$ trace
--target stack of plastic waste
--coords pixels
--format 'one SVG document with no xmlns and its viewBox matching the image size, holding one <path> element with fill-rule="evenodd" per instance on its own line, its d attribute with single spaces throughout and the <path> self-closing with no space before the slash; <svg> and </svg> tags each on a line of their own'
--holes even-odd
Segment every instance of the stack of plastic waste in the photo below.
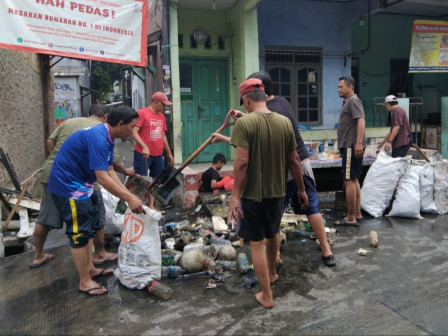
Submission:
<svg viewBox="0 0 448 336">
<path fill-rule="evenodd" d="M 255 275 L 249 275 L 253 269 L 249 261 L 247 255 L 241 252 L 238 253 L 233 243 L 239 242 L 233 226 L 228 227 L 222 219 L 216 218 L 211 219 L 198 217 L 193 221 L 185 220 L 178 222 L 169 222 L 159 227 L 159 231 L 163 245 L 161 264 L 162 264 L 161 277 L 166 278 L 188 279 L 200 277 L 210 277 L 217 281 L 225 281 L 226 277 L 230 276 L 228 272 L 239 270 L 239 274 L 243 277 L 243 285 L 249 288 L 255 285 L 257 282 Z"/>
</svg>

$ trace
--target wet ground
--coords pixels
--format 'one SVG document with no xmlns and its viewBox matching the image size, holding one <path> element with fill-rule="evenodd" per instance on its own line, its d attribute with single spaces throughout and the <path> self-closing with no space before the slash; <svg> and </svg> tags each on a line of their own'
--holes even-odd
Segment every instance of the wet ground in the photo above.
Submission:
<svg viewBox="0 0 448 336">
<path fill-rule="evenodd" d="M 122 286 L 113 275 L 97 279 L 109 289 L 107 296 L 89 297 L 77 292 L 78 278 L 67 243 L 67 239 L 62 231 L 51 231 L 45 247 L 57 257 L 41 268 L 29 269 L 28 265 L 32 259 L 31 251 L 0 260 L 0 335 L 261 335 L 448 335 L 448 216 L 425 216 L 424 220 L 416 220 L 382 217 L 378 219 L 366 218 L 359 228 L 340 228 L 333 250 L 337 263 L 335 268 L 327 268 L 320 261 L 320 251 L 315 242 L 306 237 L 289 234 L 282 248 L 283 265 L 278 268 L 279 280 L 274 286 L 275 307 L 269 311 L 263 308 L 254 300 L 254 294 L 260 290 L 259 284 L 249 290 L 242 286 L 243 279 L 235 269 L 225 283 L 217 282 L 216 289 L 206 289 L 210 278 L 198 278 L 185 280 L 163 279 L 162 282 L 175 290 L 172 301 L 163 301 L 142 290 L 130 290 Z M 335 206 L 335 193 L 320 194 L 321 208 L 327 208 Z M 171 208 L 165 215 L 166 222 L 184 219 L 184 212 Z M 368 232 L 375 229 L 379 235 L 379 248 L 369 248 Z M 132 166 L 132 152 L 125 142 L 120 149 L 121 156 L 126 155 L 125 166 Z M 360 247 L 368 251 L 367 256 L 360 256 L 357 252 Z M 245 245 L 243 250 L 250 257 L 250 252 Z M 118 247 L 108 247 L 113 252 Z M 328 221 L 328 226 L 332 228 L 332 221 Z M 336 212 L 335 219 L 342 215 Z"/>
<path fill-rule="evenodd" d="M 99 282 L 107 286 L 109 294 L 98 297 L 88 297 L 77 292 L 78 278 L 65 237 L 54 231 L 47 245 L 57 258 L 39 269 L 29 269 L 28 264 L 32 259 L 31 252 L 8 257 L 0 261 L 0 313 L 1 335 L 32 335 L 222 335 L 296 334 L 309 335 L 361 335 L 414 335 L 427 334 L 448 335 L 447 303 L 448 299 L 448 216 L 425 216 L 425 220 L 413 220 L 383 217 L 378 219 L 366 218 L 359 228 L 341 228 L 332 249 L 338 263 L 335 268 L 327 268 L 320 262 L 320 252 L 315 241 L 289 233 L 286 244 L 282 246 L 283 265 L 278 268 L 279 280 L 274 286 L 275 307 L 269 311 L 263 308 L 254 300 L 254 294 L 260 290 L 259 284 L 250 289 L 244 288 L 238 271 L 231 271 L 225 283 L 218 282 L 216 289 L 206 289 L 209 278 L 198 278 L 185 280 L 163 279 L 175 292 L 172 301 L 163 301 L 142 290 L 130 290 L 124 287 L 112 276 L 100 277 Z M 375 229 L 379 235 L 379 248 L 370 248 L 368 244 L 368 232 Z M 183 213 L 171 208 L 166 215 L 169 221 Z M 365 257 L 356 252 L 360 247 L 369 251 Z M 242 250 L 251 255 L 246 245 Z"/>
</svg>

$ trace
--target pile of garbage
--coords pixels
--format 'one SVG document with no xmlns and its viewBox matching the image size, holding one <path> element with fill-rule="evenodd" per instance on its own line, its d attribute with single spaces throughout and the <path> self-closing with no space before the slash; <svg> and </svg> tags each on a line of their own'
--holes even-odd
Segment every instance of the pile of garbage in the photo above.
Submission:
<svg viewBox="0 0 448 336">
<path fill-rule="evenodd" d="M 236 236 L 236 223 L 232 220 L 228 225 L 223 217 L 226 213 L 217 211 L 221 216 L 211 215 L 205 211 L 205 206 L 198 206 L 174 217 L 177 221 L 167 222 L 160 212 L 145 207 L 146 214 L 134 214 L 127 208 L 123 214 L 123 204 L 114 196 L 102 189 L 103 198 L 106 211 L 106 220 L 105 235 L 116 235 L 112 241 L 115 246 L 119 245 L 118 267 L 114 273 L 121 283 L 128 288 L 139 289 L 148 288 L 150 292 L 166 300 L 172 298 L 172 289 L 159 283 L 155 285 L 158 280 L 165 278 L 190 279 L 199 277 L 208 279 L 207 288 L 216 288 L 217 282 L 224 282 L 236 272 L 242 277 L 242 285 L 247 288 L 252 288 L 258 282 L 248 257 L 249 251 L 243 240 Z M 306 216 L 293 214 L 286 211 L 282 219 L 281 226 L 281 245 L 286 244 L 287 235 L 303 236 L 305 240 L 310 239 L 319 243 L 310 226 Z M 228 201 L 229 194 L 211 197 L 218 202 L 219 209 L 224 208 Z M 337 230 L 326 227 L 328 243 L 334 243 Z M 332 219 L 333 209 L 325 209 L 322 214 L 324 219 Z"/>
<path fill-rule="evenodd" d="M 242 277 L 242 285 L 247 288 L 251 288 L 256 285 L 258 281 L 254 273 L 248 257 L 243 248 L 244 243 L 235 235 L 236 228 L 233 221 L 229 227 L 223 218 L 218 216 L 187 216 L 191 219 L 165 223 L 161 213 L 145 207 L 146 214 L 133 214 L 128 208 L 123 215 L 119 200 L 105 190 L 102 190 L 106 213 L 107 224 L 105 228 L 105 234 L 117 236 L 111 241 L 116 246 L 120 236 L 118 267 L 114 273 L 121 283 L 128 288 L 141 289 L 147 287 L 150 292 L 166 300 L 172 298 L 172 291 L 169 287 L 156 282 L 162 278 L 188 279 L 202 277 L 210 278 L 206 288 L 216 288 L 216 282 L 225 282 L 232 272 L 237 271 Z"/>
</svg>

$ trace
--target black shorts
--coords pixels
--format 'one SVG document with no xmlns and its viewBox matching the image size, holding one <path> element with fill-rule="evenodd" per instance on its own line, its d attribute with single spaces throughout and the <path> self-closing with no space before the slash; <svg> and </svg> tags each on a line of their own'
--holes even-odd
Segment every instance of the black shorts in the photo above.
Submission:
<svg viewBox="0 0 448 336">
<path fill-rule="evenodd" d="M 343 180 L 354 179 L 360 179 L 362 172 L 362 167 L 363 157 L 356 157 L 354 147 L 350 148 L 339 148 L 342 158 L 342 174 Z"/>
<path fill-rule="evenodd" d="M 53 199 L 55 204 L 59 209 L 61 215 L 67 226 L 66 233 L 70 241 L 70 246 L 73 248 L 80 248 L 86 246 L 89 240 L 90 239 L 96 237 L 96 231 L 100 229 L 97 193 L 93 193 L 91 197 L 87 199 L 81 200 L 70 199 L 65 197 L 53 194 Z"/>
<path fill-rule="evenodd" d="M 405 157 L 408 151 L 412 144 L 412 142 L 409 143 L 409 144 L 398 147 L 399 148 L 392 149 L 392 154 L 390 155 L 394 158 L 403 157 Z"/>
<path fill-rule="evenodd" d="M 242 219 L 237 233 L 239 237 L 252 241 L 260 241 L 264 239 L 274 238 L 279 231 L 281 219 L 283 214 L 283 198 L 273 198 L 271 199 L 264 199 L 260 202 L 256 202 L 248 199 L 241 199 L 241 206 L 244 216 Z"/>
</svg>

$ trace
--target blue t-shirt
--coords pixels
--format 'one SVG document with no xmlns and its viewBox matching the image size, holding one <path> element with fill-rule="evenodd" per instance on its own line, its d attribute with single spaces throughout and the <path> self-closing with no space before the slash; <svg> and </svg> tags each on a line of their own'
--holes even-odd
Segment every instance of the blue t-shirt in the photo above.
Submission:
<svg viewBox="0 0 448 336">
<path fill-rule="evenodd" d="M 109 166 L 113 164 L 113 160 L 114 140 L 110 137 L 108 128 L 106 124 L 100 124 L 96 126 L 83 129 L 74 133 L 64 142 L 56 156 L 49 176 L 48 189 L 51 193 L 73 199 L 87 199 L 93 194 L 93 187 L 96 180 L 95 170 L 108 171 Z"/>
</svg>

